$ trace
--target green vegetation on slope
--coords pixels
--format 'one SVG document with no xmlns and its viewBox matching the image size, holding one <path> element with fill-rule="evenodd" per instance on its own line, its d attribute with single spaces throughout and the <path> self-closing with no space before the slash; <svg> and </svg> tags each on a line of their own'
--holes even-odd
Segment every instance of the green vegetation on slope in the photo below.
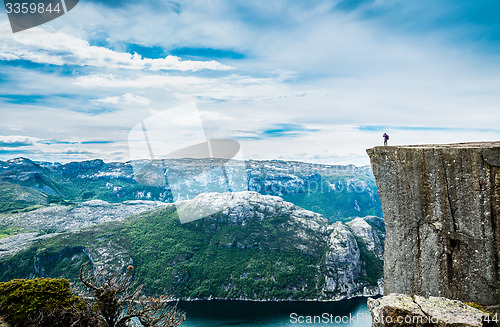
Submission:
<svg viewBox="0 0 500 327">
<path fill-rule="evenodd" d="M 23 210 L 33 210 L 37 208 L 41 205 L 46 204 L 46 197 L 40 192 L 31 188 L 3 181 L 0 180 L 0 213 L 15 213 Z"/>
<path fill-rule="evenodd" d="M 8 226 L 4 226 L 0 225 L 0 239 L 8 237 L 19 233 L 23 232 L 23 230 L 19 228 Z"/>
<path fill-rule="evenodd" d="M 360 258 L 364 265 L 365 273 L 357 280 L 360 282 L 367 282 L 372 285 L 375 285 L 377 282 L 377 280 L 383 277 L 383 261 L 378 258 L 371 252 L 367 248 L 366 244 L 362 238 L 355 236 L 360 250 Z"/>
<path fill-rule="evenodd" d="M 169 192 L 163 187 L 146 186 L 138 184 L 135 180 L 119 178 L 109 179 L 99 179 L 77 178 L 63 179 L 55 178 L 58 186 L 58 196 L 54 199 L 62 200 L 66 200 L 78 202 L 96 199 L 102 200 L 113 203 L 117 203 L 129 200 L 136 200 L 138 194 L 150 194 L 150 199 L 161 199 L 166 202 L 171 202 L 172 198 Z"/>
<path fill-rule="evenodd" d="M 307 255 L 293 247 L 291 236 L 283 234 L 278 227 L 283 217 L 275 216 L 269 222 L 244 227 L 219 222 L 214 218 L 181 225 L 173 209 L 166 208 L 142 214 L 123 223 L 111 223 L 98 226 L 76 233 L 66 234 L 44 240 L 11 258 L 0 260 L 0 280 L 7 280 L 14 277 L 31 277 L 39 275 L 41 271 L 48 276 L 62 276 L 76 281 L 78 267 L 87 259 L 83 254 L 83 248 L 103 244 L 111 240 L 125 247 L 134 261 L 136 283 L 145 285 L 145 291 L 150 294 L 160 294 L 166 292 L 178 298 L 206 298 L 210 296 L 225 298 L 280 299 L 297 298 L 295 299 L 318 298 L 323 276 L 321 263 L 325 248 L 317 248 L 318 257 Z"/>
<path fill-rule="evenodd" d="M 78 274 L 81 265 L 90 261 L 88 257 L 83 253 L 84 247 L 73 247 L 69 244 L 60 241 L 59 239 L 57 243 L 48 242 L 47 240 L 18 253 L 11 257 L 0 259 L 0 281 L 8 281 L 15 278 L 22 278 L 31 279 L 37 277 L 64 277 L 70 279 L 71 282 L 78 282 Z"/>
<path fill-rule="evenodd" d="M 220 224 L 212 219 L 181 225 L 172 209 L 167 209 L 160 213 L 146 214 L 128 222 L 122 232 L 127 233 L 127 239 L 131 240 L 130 248 L 134 254 L 133 258 L 137 266 L 137 276 L 146 286 L 150 292 L 164 290 L 178 297 L 198 298 L 211 296 L 226 298 L 309 298 L 316 296 L 318 283 L 316 279 L 322 249 L 318 249 L 319 257 L 308 256 L 293 247 L 293 240 L 278 229 L 279 223 L 286 219 L 280 216 L 270 217 L 262 223 L 249 222 L 244 228 L 240 225 Z"/>
<path fill-rule="evenodd" d="M 45 279 L 39 278 L 34 280 L 16 279 L 4 283 L 0 283 L 0 313 L 11 326 L 29 326 L 33 325 L 40 326 L 69 326 L 73 317 L 87 309 L 86 303 L 78 297 L 73 295 L 70 288 L 70 283 L 64 279 Z"/>
<path fill-rule="evenodd" d="M 271 298 L 310 298 L 317 295 L 317 279 L 320 257 L 307 256 L 293 247 L 293 240 L 278 229 L 279 223 L 285 219 L 279 216 L 271 217 L 263 223 L 250 223 L 243 228 L 239 225 L 220 224 L 213 220 L 203 220 L 182 226 L 170 208 L 160 214 L 147 214 L 128 223 L 125 230 L 132 241 L 131 248 L 135 254 L 134 259 L 138 266 L 137 275 L 152 291 L 163 289 L 179 297 L 197 298 L 210 296 L 228 298 L 254 298 L 258 299 Z M 318 250 L 320 256 L 323 249 Z"/>
<path fill-rule="evenodd" d="M 376 191 L 375 182 L 368 178 L 357 177 L 364 183 L 359 185 L 351 185 L 346 182 L 353 176 L 338 176 L 318 175 L 317 179 L 314 183 L 310 182 L 310 185 L 303 188 L 303 192 L 286 194 L 283 195 L 283 199 L 305 209 L 321 214 L 332 222 L 339 221 L 348 222 L 352 217 L 377 216 L 382 216 L 379 197 Z M 372 193 L 367 191 L 372 189 Z"/>
</svg>

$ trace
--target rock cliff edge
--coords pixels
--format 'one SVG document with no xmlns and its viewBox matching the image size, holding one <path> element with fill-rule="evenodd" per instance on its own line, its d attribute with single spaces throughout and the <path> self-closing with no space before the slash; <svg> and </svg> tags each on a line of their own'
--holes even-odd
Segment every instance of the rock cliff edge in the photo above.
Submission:
<svg viewBox="0 0 500 327">
<path fill-rule="evenodd" d="M 485 142 L 442 145 L 388 146 L 376 147 L 368 150 L 382 205 L 386 227 L 384 267 L 385 294 L 396 293 L 429 296 L 437 296 L 489 305 L 500 302 L 500 142 Z"/>
</svg>

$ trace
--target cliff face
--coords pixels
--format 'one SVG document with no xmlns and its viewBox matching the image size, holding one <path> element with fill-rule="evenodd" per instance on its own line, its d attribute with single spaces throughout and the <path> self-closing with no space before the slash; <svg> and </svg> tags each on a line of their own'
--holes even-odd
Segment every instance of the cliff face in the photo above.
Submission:
<svg viewBox="0 0 500 327">
<path fill-rule="evenodd" d="M 368 150 L 382 205 L 386 227 L 384 267 L 385 294 L 394 293 L 415 294 L 427 296 L 440 296 L 483 304 L 500 303 L 500 152 L 500 142 L 488 143 L 467 143 L 463 144 L 384 147 L 376 147 Z"/>
</svg>

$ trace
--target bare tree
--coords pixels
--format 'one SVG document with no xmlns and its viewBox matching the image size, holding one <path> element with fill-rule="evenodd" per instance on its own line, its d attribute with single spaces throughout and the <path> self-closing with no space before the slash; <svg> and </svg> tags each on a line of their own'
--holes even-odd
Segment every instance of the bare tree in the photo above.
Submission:
<svg viewBox="0 0 500 327">
<path fill-rule="evenodd" d="M 185 319 L 185 315 L 177 310 L 177 305 L 171 306 L 167 304 L 171 302 L 171 299 L 166 296 L 161 296 L 158 298 L 142 298 L 140 301 L 141 310 L 148 313 L 137 317 L 143 327 L 175 327 L 180 325 Z"/>
<path fill-rule="evenodd" d="M 86 264 L 83 264 L 80 270 L 80 279 L 84 285 L 91 289 L 96 301 L 95 307 L 105 327 L 125 327 L 135 317 L 143 326 L 152 327 L 175 327 L 180 325 L 185 319 L 185 314 L 178 311 L 176 306 L 169 306 L 170 299 L 164 295 L 157 298 L 146 298 L 140 296 L 142 285 L 131 291 L 133 266 L 128 266 L 127 271 L 124 273 L 119 270 L 107 274 L 100 270 L 95 271 Z"/>
</svg>

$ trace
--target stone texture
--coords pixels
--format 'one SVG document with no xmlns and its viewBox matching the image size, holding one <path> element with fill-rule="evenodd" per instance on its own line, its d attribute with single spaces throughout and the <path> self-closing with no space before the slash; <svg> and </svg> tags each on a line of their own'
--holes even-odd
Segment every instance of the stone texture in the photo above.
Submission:
<svg viewBox="0 0 500 327">
<path fill-rule="evenodd" d="M 327 197 L 336 205 L 338 200 L 341 204 L 337 212 L 331 212 L 330 220 L 348 217 L 364 216 L 368 214 L 381 215 L 380 200 L 377 194 L 373 177 L 368 166 L 364 167 L 316 164 L 300 162 L 273 160 L 258 161 L 252 160 L 239 161 L 235 160 L 226 161 L 219 159 L 196 159 L 142 160 L 106 163 L 101 160 L 74 162 L 64 164 L 45 162 L 35 162 L 25 158 L 19 158 L 0 162 L 0 195 L 10 192 L 8 198 L 15 204 L 14 208 L 19 210 L 36 205 L 47 205 L 47 195 L 77 202 L 89 199 L 101 199 L 115 203 L 127 200 L 143 200 L 169 202 L 192 199 L 201 193 L 214 192 L 226 192 L 229 186 L 233 192 L 246 190 L 298 200 L 297 204 L 303 206 L 307 201 L 300 201 L 301 197 L 292 196 L 312 192 L 312 196 L 330 193 L 337 196 Z M 153 181 L 146 177 L 145 186 L 134 179 L 134 170 L 146 166 L 152 166 Z M 211 169 L 223 164 L 233 177 L 229 182 L 219 169 Z M 0 218 L 3 208 L 7 214 L 14 206 L 2 207 L 0 204 Z M 248 183 L 248 188 L 240 184 L 246 184 L 245 179 Z M 313 206 L 304 209 L 314 210 Z M 142 174 L 139 180 L 146 175 Z"/>
<path fill-rule="evenodd" d="M 380 218 L 372 216 L 370 216 L 363 218 L 356 218 L 347 223 L 347 224 L 354 234 L 356 236 L 362 239 L 367 246 L 367 249 L 375 254 L 379 259 L 383 260 L 383 240 L 380 236 L 380 229 L 376 230 L 370 225 L 368 221 L 372 222 L 373 221 L 383 222 L 384 221 Z"/>
<path fill-rule="evenodd" d="M 39 233 L 23 233 L 17 234 L 12 236 L 0 239 L 0 259 L 7 257 L 12 256 L 21 251 L 27 248 L 35 242 L 40 240 L 54 236 L 59 234 L 53 234 L 39 235 Z"/>
<path fill-rule="evenodd" d="M 500 265 L 500 142 L 442 145 L 400 146 L 376 147 L 368 150 L 382 205 L 386 227 L 384 263 L 385 294 L 394 293 L 415 294 L 427 296 L 442 296 L 453 299 L 476 302 L 485 305 L 500 303 L 499 277 Z"/>
<path fill-rule="evenodd" d="M 39 231 L 62 232 L 82 229 L 93 225 L 120 219 L 146 211 L 160 207 L 171 205 L 163 202 L 136 200 L 125 201 L 121 203 L 110 203 L 100 200 L 90 200 L 74 206 L 54 205 L 43 207 L 33 211 L 19 213 L 6 216 L 0 218 L 0 225 L 15 227 L 28 231 Z"/>
<path fill-rule="evenodd" d="M 216 214 L 189 223 L 192 228 L 199 229 L 203 228 L 209 235 L 227 227 L 238 227 L 230 230 L 225 237 L 218 237 L 217 241 L 222 248 L 262 249 L 278 251 L 298 250 L 309 256 L 317 257 L 319 263 L 316 274 L 319 286 L 317 294 L 319 300 L 339 300 L 362 296 L 374 296 L 382 294 L 383 280 L 381 275 L 367 280 L 370 269 L 363 257 L 358 243 L 361 239 L 366 245 L 366 251 L 381 262 L 380 255 L 383 251 L 384 226 L 382 219 L 372 216 L 357 218 L 347 224 L 341 222 L 331 223 L 320 214 L 301 208 L 276 196 L 262 195 L 256 192 L 247 191 L 230 193 L 203 193 L 191 200 L 184 200 L 181 204 L 187 209 L 197 211 L 209 208 L 209 212 L 221 211 Z M 113 235 L 104 232 L 108 226 L 102 222 L 117 224 L 123 223 L 123 217 L 156 208 L 158 216 L 161 209 L 174 204 L 139 201 L 128 201 L 117 205 L 97 200 L 92 200 L 74 207 L 62 206 L 54 206 L 11 216 L 11 225 L 34 229 L 49 226 L 58 233 L 39 236 L 37 232 L 17 234 L 0 240 L 0 259 L 9 257 L 41 239 L 57 235 L 68 244 L 57 251 L 37 252 L 35 259 L 34 275 L 45 277 L 56 262 L 60 262 L 64 258 L 73 258 L 84 255 L 89 258 L 93 265 L 110 271 L 135 264 L 126 243 L 117 242 Z M 84 246 L 75 247 L 72 241 L 74 234 L 89 226 L 101 232 L 96 240 L 91 236 Z M 16 269 L 4 266 L 0 263 L 0 269 Z M 264 227 L 272 223 L 273 228 Z"/>
<path fill-rule="evenodd" d="M 355 281 L 360 277 L 361 273 L 360 251 L 358 245 L 354 236 L 344 223 L 338 222 L 334 224 L 333 230 L 328 239 L 327 244 L 328 248 L 325 257 L 326 272 L 325 281 L 325 289 L 331 292 L 339 292 L 345 294 L 352 294 L 359 286 Z"/>
<path fill-rule="evenodd" d="M 292 247 L 312 256 L 325 252 L 325 275 L 317 278 L 324 278 L 324 283 L 321 290 L 322 299 L 333 300 L 339 300 L 362 296 L 371 296 L 382 294 L 383 284 L 383 278 L 378 279 L 375 285 L 362 280 L 367 274 L 365 265 L 360 256 L 360 251 L 356 237 L 360 238 L 366 243 L 368 251 L 378 258 L 382 260 L 384 231 L 383 220 L 377 217 L 371 216 L 363 218 L 356 218 L 347 224 L 340 222 L 331 224 L 322 215 L 299 207 L 276 196 L 262 195 L 256 192 L 247 191 L 230 193 L 205 193 L 182 203 L 183 210 L 191 210 L 197 212 L 204 210 L 211 212 L 221 211 L 222 215 L 214 215 L 205 219 L 205 221 L 223 222 L 231 225 L 248 226 L 256 222 L 261 223 L 273 216 L 281 216 L 286 218 L 279 224 L 282 239 L 286 239 Z M 245 240 L 230 240 L 242 247 L 251 247 L 256 245 L 262 248 L 275 248 L 276 245 L 267 241 L 265 235 L 260 235 L 258 244 L 247 244 Z"/>
<path fill-rule="evenodd" d="M 387 326 L 476 326 L 496 326 L 495 317 L 477 309 L 469 306 L 462 302 L 441 297 L 431 297 L 427 298 L 415 295 L 411 296 L 394 293 L 379 299 L 368 299 L 368 307 L 372 316 L 372 326 L 376 327 Z"/>
<path fill-rule="evenodd" d="M 135 215 L 148 210 L 173 205 L 168 203 L 138 200 L 125 201 L 122 203 L 109 203 L 105 201 L 97 200 L 91 200 L 75 206 L 52 205 L 32 211 L 14 214 L 8 216 L 0 217 L 0 226 L 9 226 L 19 228 L 22 232 L 12 236 L 0 239 L 0 259 L 6 257 L 11 256 L 28 247 L 35 242 L 39 240 L 57 235 L 59 233 L 70 231 L 76 231 L 90 226 L 111 221 L 121 220 L 128 216 Z"/>
</svg>

